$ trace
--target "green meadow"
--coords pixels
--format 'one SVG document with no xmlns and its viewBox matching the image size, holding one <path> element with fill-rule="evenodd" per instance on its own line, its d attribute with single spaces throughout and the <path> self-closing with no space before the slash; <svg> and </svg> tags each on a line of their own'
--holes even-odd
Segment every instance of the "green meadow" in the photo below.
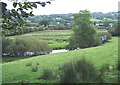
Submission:
<svg viewBox="0 0 120 85">
<path fill-rule="evenodd" d="M 24 39 L 29 38 L 34 38 L 35 39 L 36 38 L 42 40 L 40 41 L 44 41 L 47 42 L 49 46 L 53 49 L 65 49 L 66 45 L 70 44 L 68 42 L 68 40 L 73 32 L 72 30 L 56 30 L 50 31 L 52 30 L 47 30 L 45 31 L 41 31 L 28 33 L 20 35 L 12 36 L 8 37 L 11 38 L 20 38 Z M 97 30 L 97 32 L 107 32 L 107 30 L 101 29 L 102 30 Z"/>
<path fill-rule="evenodd" d="M 119 20 L 115 19 L 105 19 L 101 20 L 97 19 L 91 19 L 91 21 L 96 22 L 101 22 L 105 21 L 114 22 L 112 21 L 116 22 Z"/>
<path fill-rule="evenodd" d="M 51 31 L 47 30 L 49 31 L 41 31 L 29 33 L 21 35 L 13 36 L 9 38 L 20 38 L 24 39 L 29 38 L 34 38 L 35 39 L 36 38 L 42 40 L 40 41 L 44 41 L 47 42 L 50 47 L 54 49 L 61 49 L 65 48 L 65 47 L 68 43 L 68 41 L 67 41 L 70 36 L 72 32 L 71 30 L 55 30 Z"/>
<path fill-rule="evenodd" d="M 42 55 L 29 58 L 17 60 L 16 61 L 8 62 L 2 64 L 2 71 L 3 83 L 18 83 L 23 80 L 24 81 L 26 82 L 27 81 L 30 83 L 53 83 L 56 81 L 52 80 L 48 80 L 38 79 L 42 74 L 44 69 L 48 68 L 52 69 L 54 74 L 57 75 L 58 66 L 62 66 L 64 63 L 69 62 L 74 62 L 79 59 L 83 58 L 83 57 L 90 61 L 94 64 L 96 69 L 100 69 L 102 65 L 108 64 L 114 68 L 109 69 L 110 74 L 109 75 L 105 75 L 111 79 L 107 82 L 110 83 L 117 83 L 117 79 L 119 78 L 113 76 L 118 76 L 118 72 L 116 68 L 116 66 L 118 62 L 118 37 L 112 37 L 112 39 L 110 40 L 105 44 L 101 46 L 94 47 L 82 49 L 70 51 L 68 52 L 58 53 L 54 54 Z M 36 33 L 26 34 L 20 36 L 16 36 L 14 37 L 24 38 L 28 37 L 32 38 L 35 36 L 38 38 L 43 38 L 41 36 L 46 35 L 52 36 L 53 34 L 49 33 L 48 34 L 43 32 L 40 33 L 42 34 L 38 36 L 38 35 L 40 32 Z M 68 38 L 71 31 L 67 31 L 63 32 L 61 30 L 58 34 L 56 33 L 55 32 L 56 36 L 54 36 L 52 37 L 56 37 L 57 40 L 57 35 L 61 35 L 59 38 L 64 39 Z M 38 69 L 37 72 L 32 72 L 32 67 L 34 67 L 37 65 Z M 44 39 L 49 38 L 45 36 L 44 36 Z M 31 64 L 30 66 L 26 66 L 27 64 Z M 62 33 L 64 33 L 64 37 L 63 35 L 62 37 Z M 38 63 L 40 64 L 37 64 Z"/>
</svg>

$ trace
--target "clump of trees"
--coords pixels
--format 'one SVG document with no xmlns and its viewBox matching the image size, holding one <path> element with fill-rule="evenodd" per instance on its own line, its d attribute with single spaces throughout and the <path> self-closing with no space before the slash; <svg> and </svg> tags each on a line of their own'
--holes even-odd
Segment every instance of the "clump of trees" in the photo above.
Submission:
<svg viewBox="0 0 120 85">
<path fill-rule="evenodd" d="M 97 38 L 97 33 L 95 29 L 92 25 L 92 23 L 90 19 L 91 19 L 91 13 L 87 10 L 80 10 L 80 12 L 78 13 L 73 14 L 73 18 L 74 16 L 73 21 L 74 21 L 73 28 L 73 32 L 74 32 L 69 40 L 69 45 L 66 47 L 69 49 L 74 49 L 78 47 L 80 48 L 84 48 L 100 45 L 101 43 L 101 42 L 99 38 L 98 36 Z"/>
<path fill-rule="evenodd" d="M 97 35 L 97 36 L 101 39 L 103 36 L 105 41 L 106 41 L 112 38 L 112 35 L 108 32 L 98 32 Z"/>
<path fill-rule="evenodd" d="M 24 53 L 29 52 L 34 52 L 34 55 L 36 55 L 40 52 L 47 53 L 51 52 L 52 49 L 50 48 L 46 42 L 41 41 L 37 39 L 16 39 L 4 38 L 3 36 L 2 43 L 2 52 L 3 56 L 7 55 L 8 56 L 24 56 Z"/>
<path fill-rule="evenodd" d="M 120 31 L 119 24 L 115 24 L 113 27 L 113 28 L 108 29 L 108 32 L 111 33 L 112 36 L 119 36 L 120 34 L 119 35 Z"/>
<path fill-rule="evenodd" d="M 45 26 L 43 27 L 49 26 L 49 21 L 47 20 L 42 20 L 37 23 L 42 26 L 43 25 Z"/>
<path fill-rule="evenodd" d="M 12 36 L 26 33 L 34 32 L 39 31 L 43 31 L 45 28 L 41 26 L 37 27 L 25 27 L 27 26 L 24 27 L 21 29 L 16 30 L 18 31 L 10 30 L 5 30 L 3 34 L 5 36 Z"/>
</svg>

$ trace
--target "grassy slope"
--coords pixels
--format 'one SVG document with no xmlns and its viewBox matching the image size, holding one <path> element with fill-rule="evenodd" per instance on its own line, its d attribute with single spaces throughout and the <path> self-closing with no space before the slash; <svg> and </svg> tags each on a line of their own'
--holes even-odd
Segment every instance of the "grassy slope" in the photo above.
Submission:
<svg viewBox="0 0 120 85">
<path fill-rule="evenodd" d="M 102 46 L 101 46 L 90 48 L 83 49 L 71 51 L 69 52 L 53 54 L 39 56 L 26 59 L 18 60 L 20 61 L 15 61 L 7 63 L 2 64 L 3 72 L 3 82 L 7 83 L 8 82 L 18 82 L 23 79 L 24 80 L 28 79 L 30 83 L 31 82 L 37 82 L 35 83 L 45 82 L 50 82 L 48 81 L 34 79 L 39 77 L 42 73 L 43 69 L 48 68 L 49 68 L 53 69 L 54 73 L 55 73 L 58 68 L 56 67 L 62 65 L 63 63 L 71 61 L 74 62 L 74 61 L 79 59 L 83 57 L 87 57 L 85 58 L 93 62 L 93 64 L 94 62 L 97 69 L 98 67 L 98 69 L 103 65 L 106 63 L 108 63 L 113 66 L 114 64 L 115 66 L 118 60 L 118 41 L 117 37 L 113 37 L 112 40 L 111 40 L 107 43 Z M 39 62 L 38 68 L 38 72 L 31 72 L 31 65 L 30 67 L 26 67 L 26 63 L 29 63 L 27 62 L 32 62 L 33 66 L 36 65 L 37 62 Z"/>
</svg>

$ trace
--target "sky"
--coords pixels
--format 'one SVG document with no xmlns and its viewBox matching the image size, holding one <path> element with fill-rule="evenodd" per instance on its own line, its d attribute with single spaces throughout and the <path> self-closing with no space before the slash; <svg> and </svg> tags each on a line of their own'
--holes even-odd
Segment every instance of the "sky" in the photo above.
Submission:
<svg viewBox="0 0 120 85">
<path fill-rule="evenodd" d="M 81 10 L 85 10 L 86 9 L 90 11 L 91 12 L 101 12 L 105 13 L 110 12 L 117 12 L 118 10 L 118 4 L 119 0 L 54 0 L 50 2 L 52 3 L 50 4 L 48 4 L 44 7 L 40 7 L 42 6 L 38 5 L 38 8 L 33 10 L 33 13 L 36 15 L 42 15 L 57 14 L 62 14 L 73 13 L 77 13 Z M 10 3 L 8 7 L 9 8 L 11 8 Z M 31 1 L 37 1 L 35 0 L 28 0 Z M 41 1 L 47 1 L 45 0 L 38 0 Z"/>
</svg>

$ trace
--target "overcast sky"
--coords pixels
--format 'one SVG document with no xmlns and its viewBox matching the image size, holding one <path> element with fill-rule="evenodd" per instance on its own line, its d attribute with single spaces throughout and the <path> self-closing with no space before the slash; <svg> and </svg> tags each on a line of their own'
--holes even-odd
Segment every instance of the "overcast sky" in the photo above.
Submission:
<svg viewBox="0 0 120 85">
<path fill-rule="evenodd" d="M 118 10 L 118 4 L 119 0 L 54 0 L 56 1 L 51 1 L 51 4 L 48 4 L 44 7 L 38 6 L 38 8 L 33 10 L 33 13 L 36 15 L 42 15 L 46 14 L 44 15 L 51 14 L 59 14 L 74 13 L 78 13 L 80 9 L 81 10 L 88 9 L 89 11 L 94 12 L 105 12 L 103 13 L 112 12 L 117 12 Z M 36 1 L 34 0 L 28 0 L 31 1 Z M 39 0 L 42 1 L 46 1 L 44 0 Z M 9 7 L 10 9 L 10 6 Z"/>
</svg>

